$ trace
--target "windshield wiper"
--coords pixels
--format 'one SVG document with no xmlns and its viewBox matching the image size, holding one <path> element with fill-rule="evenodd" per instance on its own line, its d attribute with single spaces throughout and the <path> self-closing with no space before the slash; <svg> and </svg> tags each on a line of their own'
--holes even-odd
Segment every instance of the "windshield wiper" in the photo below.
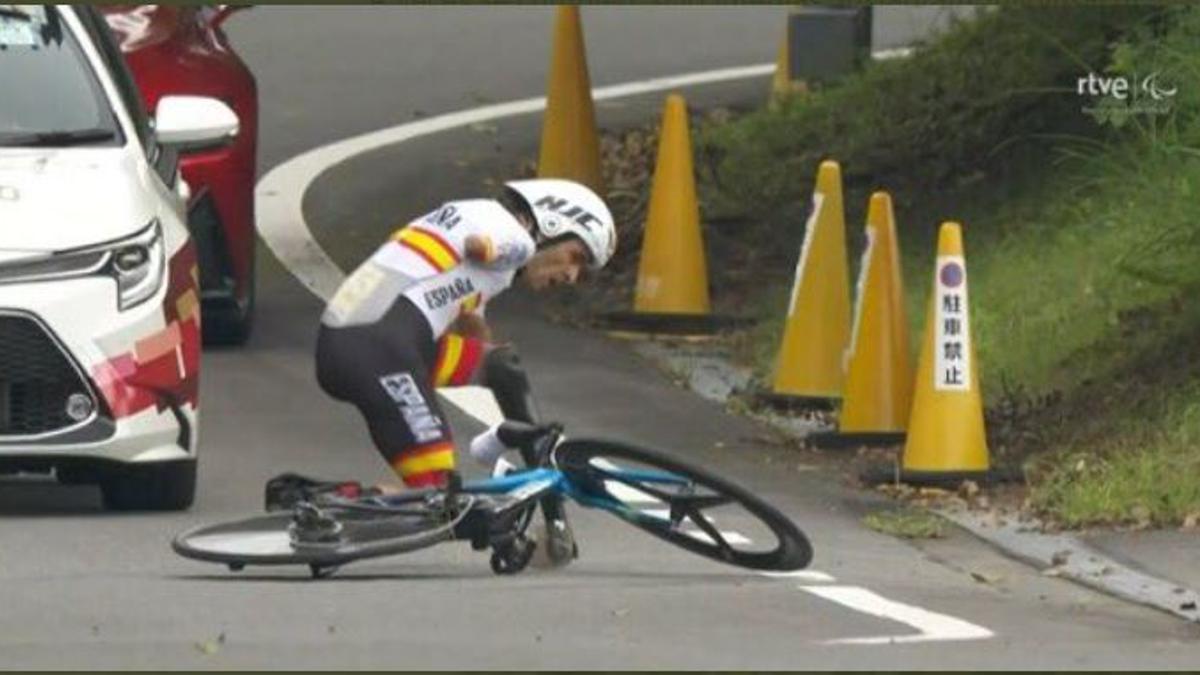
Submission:
<svg viewBox="0 0 1200 675">
<path fill-rule="evenodd" d="M 12 147 L 63 147 L 87 144 L 111 140 L 115 137 L 115 133 L 109 129 L 95 128 L 94 129 L 62 130 L 13 135 L 9 136 L 0 135 L 0 145 Z"/>
</svg>

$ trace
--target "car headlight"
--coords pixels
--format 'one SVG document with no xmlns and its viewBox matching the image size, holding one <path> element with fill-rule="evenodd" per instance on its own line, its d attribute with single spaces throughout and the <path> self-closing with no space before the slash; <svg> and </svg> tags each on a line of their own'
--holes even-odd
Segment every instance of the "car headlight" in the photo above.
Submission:
<svg viewBox="0 0 1200 675">
<path fill-rule="evenodd" d="M 110 272 L 117 283 L 119 309 L 123 311 L 139 304 L 154 296 L 163 283 L 165 256 L 162 228 L 159 222 L 155 221 L 147 228 L 130 238 L 110 246 Z"/>
<path fill-rule="evenodd" d="M 119 309 L 123 311 L 133 307 L 154 296 L 164 283 L 165 251 L 161 224 L 156 219 L 142 230 L 124 239 L 96 246 L 56 253 L 42 258 L 0 265 L 0 283 L 26 282 L 99 275 L 112 277 L 116 283 Z"/>
</svg>

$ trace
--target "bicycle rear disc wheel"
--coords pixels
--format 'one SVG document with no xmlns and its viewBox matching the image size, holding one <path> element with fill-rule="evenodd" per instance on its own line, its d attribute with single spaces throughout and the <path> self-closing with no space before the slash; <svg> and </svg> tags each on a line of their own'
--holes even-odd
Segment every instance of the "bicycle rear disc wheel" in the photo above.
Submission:
<svg viewBox="0 0 1200 675">
<path fill-rule="evenodd" d="M 581 494 L 572 496 L 585 505 L 603 508 L 657 538 L 711 559 L 746 568 L 767 571 L 790 571 L 805 568 L 812 559 L 812 548 L 806 536 L 789 518 L 760 498 L 728 480 L 660 452 L 615 441 L 582 438 L 566 440 L 555 449 L 554 462 Z"/>
<path fill-rule="evenodd" d="M 454 528 L 472 507 L 469 503 L 455 518 L 448 520 L 431 510 L 425 511 L 420 504 L 421 495 L 414 495 L 411 500 L 389 498 L 389 507 L 397 508 L 394 513 L 382 508 L 362 508 L 327 506 L 322 509 L 341 524 L 341 531 L 334 541 L 314 543 L 296 542 L 290 530 L 293 520 L 292 512 L 280 512 L 198 527 L 183 532 L 172 540 L 173 551 L 187 558 L 226 564 L 237 569 L 247 565 L 273 565 L 304 564 L 326 567 L 371 557 L 398 554 L 423 548 L 454 538 Z"/>
</svg>

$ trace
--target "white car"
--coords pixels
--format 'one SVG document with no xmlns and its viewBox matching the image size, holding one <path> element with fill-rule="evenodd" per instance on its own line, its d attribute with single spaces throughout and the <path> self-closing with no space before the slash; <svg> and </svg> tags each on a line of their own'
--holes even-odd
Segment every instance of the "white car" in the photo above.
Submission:
<svg viewBox="0 0 1200 675">
<path fill-rule="evenodd" d="M 185 222 L 186 185 L 180 179 L 176 160 L 179 148 L 227 142 L 237 131 L 237 116 L 220 100 L 194 97 L 164 97 L 153 121 L 143 111 L 139 94 L 103 19 L 89 7 L 0 5 L 0 242 L 0 473 L 53 473 L 64 483 L 99 483 L 107 507 L 115 509 L 183 509 L 191 505 L 195 492 L 201 321 L 196 256 Z"/>
</svg>

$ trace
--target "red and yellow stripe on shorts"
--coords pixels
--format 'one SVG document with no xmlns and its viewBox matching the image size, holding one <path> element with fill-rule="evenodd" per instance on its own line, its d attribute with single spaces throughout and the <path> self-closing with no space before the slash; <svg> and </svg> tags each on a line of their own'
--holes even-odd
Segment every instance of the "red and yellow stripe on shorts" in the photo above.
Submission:
<svg viewBox="0 0 1200 675">
<path fill-rule="evenodd" d="M 411 225 L 397 231 L 393 236 L 393 240 L 397 241 L 400 245 L 414 252 L 419 256 L 439 273 L 444 272 L 458 265 L 461 261 L 460 255 L 439 234 L 427 229 Z"/>
<path fill-rule="evenodd" d="M 483 340 L 468 338 L 448 332 L 439 340 L 437 355 L 433 371 L 433 387 L 460 386 L 467 384 L 480 363 L 484 349 Z"/>
<path fill-rule="evenodd" d="M 393 459 L 392 467 L 408 487 L 437 487 L 445 475 L 455 467 L 454 444 L 447 440 L 406 449 Z"/>
</svg>

